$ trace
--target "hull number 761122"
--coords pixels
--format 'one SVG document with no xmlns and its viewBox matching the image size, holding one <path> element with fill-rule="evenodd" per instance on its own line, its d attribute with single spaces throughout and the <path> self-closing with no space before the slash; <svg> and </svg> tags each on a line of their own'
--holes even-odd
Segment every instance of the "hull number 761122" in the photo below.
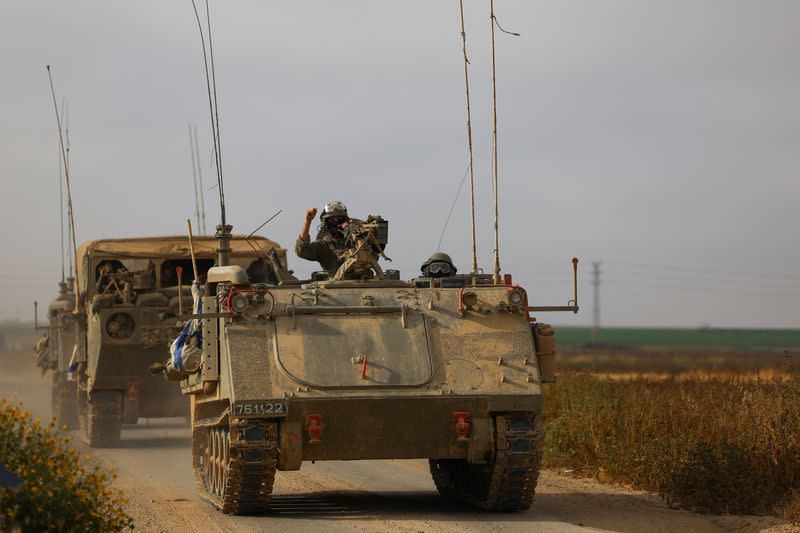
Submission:
<svg viewBox="0 0 800 533">
<path fill-rule="evenodd" d="M 253 416 L 254 417 L 283 417 L 288 415 L 288 406 L 286 402 L 278 401 L 240 401 L 233 404 L 233 415 L 241 417 Z"/>
</svg>

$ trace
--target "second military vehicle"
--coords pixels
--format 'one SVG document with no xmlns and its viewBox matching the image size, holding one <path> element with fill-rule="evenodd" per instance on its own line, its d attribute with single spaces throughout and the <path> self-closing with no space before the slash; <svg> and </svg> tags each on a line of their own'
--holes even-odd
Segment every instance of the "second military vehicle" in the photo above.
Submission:
<svg viewBox="0 0 800 533">
<path fill-rule="evenodd" d="M 507 511 L 525 509 L 531 506 L 542 456 L 542 382 L 553 381 L 554 336 L 551 327 L 533 322 L 528 293 L 505 276 L 498 285 L 492 276 L 471 274 L 440 278 L 391 279 L 376 264 L 388 240 L 388 221 L 373 216 L 369 222 L 352 224 L 348 231 L 348 248 L 334 277 L 303 282 L 276 271 L 280 284 L 258 282 L 223 253 L 208 274 L 202 306 L 203 353 L 201 370 L 181 382 L 181 390 L 192 398 L 193 467 L 201 494 L 225 513 L 246 514 L 268 510 L 276 470 L 298 470 L 305 461 L 428 458 L 434 482 L 443 495 L 463 500 L 488 510 Z M 226 250 L 229 227 L 217 227 L 221 250 Z M 543 310 L 578 310 L 574 302 L 568 306 Z"/>
<path fill-rule="evenodd" d="M 76 382 L 68 380 L 68 368 L 73 352 L 75 341 L 74 309 L 75 297 L 73 290 L 74 279 L 68 278 L 59 283 L 59 294 L 50 304 L 47 311 L 47 325 L 41 328 L 37 324 L 37 329 L 44 329 L 45 333 L 34 348 L 36 365 L 41 368 L 43 374 L 52 371 L 51 404 L 52 416 L 56 417 L 59 423 L 74 427 L 78 425 Z"/>
<path fill-rule="evenodd" d="M 190 286 L 194 276 L 189 247 L 185 237 L 156 237 L 96 240 L 84 243 L 78 250 L 79 280 L 76 351 L 77 400 L 82 434 L 91 446 L 110 446 L 119 442 L 122 423 L 135 423 L 139 417 L 188 416 L 188 405 L 175 388 L 148 375 L 147 368 L 152 361 L 160 359 L 179 330 L 178 316 L 184 307 L 190 312 L 191 305 Z M 285 258 L 285 251 L 279 250 L 276 244 L 264 238 L 237 236 L 229 240 L 231 263 L 255 281 L 272 282 L 267 253 Z M 199 274 L 203 275 L 215 262 L 217 243 L 213 237 L 197 237 L 195 247 Z"/>
</svg>

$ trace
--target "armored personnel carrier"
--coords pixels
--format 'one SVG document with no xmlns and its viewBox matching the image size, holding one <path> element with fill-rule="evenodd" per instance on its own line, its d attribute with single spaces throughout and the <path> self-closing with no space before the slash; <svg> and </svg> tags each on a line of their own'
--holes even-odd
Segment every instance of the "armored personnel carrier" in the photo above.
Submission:
<svg viewBox="0 0 800 533">
<path fill-rule="evenodd" d="M 75 343 L 75 326 L 73 313 L 75 302 L 72 277 L 59 283 L 59 294 L 50 304 L 47 311 L 47 326 L 40 328 L 37 324 L 37 329 L 44 329 L 45 333 L 37 343 L 35 350 L 35 364 L 41 368 L 43 376 L 48 371 L 52 371 L 51 404 L 52 416 L 56 417 L 59 423 L 74 427 L 78 425 L 76 383 L 67 379 L 68 369 Z"/>
<path fill-rule="evenodd" d="M 183 307 L 191 308 L 190 286 L 194 276 L 189 247 L 184 237 L 157 237 L 99 240 L 84 243 L 78 250 L 79 280 L 76 350 L 77 400 L 81 430 L 90 446 L 110 446 L 119 442 L 122 423 L 135 423 L 139 417 L 188 416 L 188 406 L 175 387 L 151 378 L 147 371 L 148 364 L 161 356 L 179 330 L 178 317 Z M 273 281 L 265 260 L 266 254 L 277 249 L 275 243 L 259 237 L 236 236 L 229 241 L 231 263 L 255 282 Z M 199 273 L 203 275 L 214 263 L 217 241 L 210 237 L 198 237 L 195 249 Z"/>
<path fill-rule="evenodd" d="M 202 308 L 203 348 L 201 369 L 181 382 L 181 391 L 192 398 L 193 466 L 200 493 L 224 513 L 250 514 L 268 510 L 275 472 L 299 470 L 305 461 L 376 459 L 428 459 L 433 479 L 440 493 L 495 512 L 528 509 L 534 495 L 542 453 L 542 382 L 553 381 L 554 336 L 551 327 L 534 323 L 527 293 L 506 275 L 498 285 L 491 275 L 471 274 L 439 278 L 391 279 L 398 275 L 375 266 L 388 240 L 388 221 L 372 216 L 369 222 L 350 229 L 350 249 L 341 258 L 341 266 L 332 278 L 318 272 L 313 280 L 298 280 L 276 270 L 277 284 L 252 281 L 245 270 L 220 253 L 218 265 L 209 269 Z M 226 248 L 225 228 L 218 228 L 221 250 Z"/>
</svg>

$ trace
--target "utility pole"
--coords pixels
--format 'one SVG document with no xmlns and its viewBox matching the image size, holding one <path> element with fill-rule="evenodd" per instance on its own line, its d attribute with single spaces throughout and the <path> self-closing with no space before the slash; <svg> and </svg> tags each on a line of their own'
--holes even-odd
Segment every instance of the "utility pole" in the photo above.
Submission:
<svg viewBox="0 0 800 533">
<path fill-rule="evenodd" d="M 596 341 L 600 326 L 600 302 L 599 297 L 600 275 L 600 262 L 593 262 L 593 282 L 592 280 L 594 301 L 593 302 L 593 317 L 592 338 L 592 342 Z"/>
</svg>

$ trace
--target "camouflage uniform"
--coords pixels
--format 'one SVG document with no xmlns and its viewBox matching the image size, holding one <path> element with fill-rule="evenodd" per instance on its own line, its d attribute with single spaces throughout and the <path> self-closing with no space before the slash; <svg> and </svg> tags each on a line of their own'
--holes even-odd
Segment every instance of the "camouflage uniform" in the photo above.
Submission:
<svg viewBox="0 0 800 533">
<path fill-rule="evenodd" d="M 298 257 L 312 261 L 317 261 L 331 275 L 335 274 L 342 262 L 340 255 L 346 251 L 343 239 L 335 239 L 327 230 L 323 229 L 318 233 L 316 241 L 306 241 L 299 237 L 296 242 L 295 250 Z"/>
<path fill-rule="evenodd" d="M 34 347 L 34 357 L 36 365 L 40 367 L 43 373 L 49 367 L 49 340 L 50 342 L 49 334 L 46 333 L 37 341 Z"/>
</svg>

